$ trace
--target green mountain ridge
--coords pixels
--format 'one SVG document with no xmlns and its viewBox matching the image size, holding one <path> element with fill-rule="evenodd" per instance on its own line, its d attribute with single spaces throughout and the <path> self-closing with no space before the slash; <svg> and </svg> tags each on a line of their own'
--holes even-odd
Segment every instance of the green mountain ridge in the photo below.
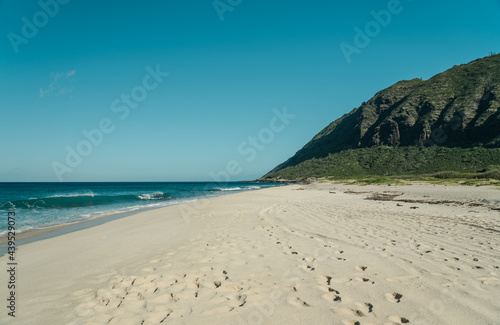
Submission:
<svg viewBox="0 0 500 325">
<path fill-rule="evenodd" d="M 330 124 L 319 133 L 292 157 L 269 172 L 261 179 L 291 179 L 323 176 L 350 177 L 362 175 L 390 175 L 434 173 L 446 170 L 451 171 L 473 172 L 477 169 L 489 168 L 488 166 L 500 165 L 500 90 L 500 55 L 492 55 L 487 57 L 454 67 L 427 80 L 417 79 L 401 81 L 379 92 L 369 100 Z M 363 161 L 369 158 L 373 161 L 379 161 L 385 168 L 375 168 Z M 346 165 L 358 164 L 358 168 L 345 173 Z M 483 158 L 473 151 L 474 147 L 481 149 Z M 422 158 L 429 167 L 422 168 Z M 389 156 L 392 160 L 382 163 Z"/>
</svg>

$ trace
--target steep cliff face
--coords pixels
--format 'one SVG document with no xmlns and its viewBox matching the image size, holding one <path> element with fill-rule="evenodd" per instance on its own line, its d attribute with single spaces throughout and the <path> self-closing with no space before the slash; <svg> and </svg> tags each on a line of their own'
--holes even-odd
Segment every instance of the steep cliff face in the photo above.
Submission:
<svg viewBox="0 0 500 325">
<path fill-rule="evenodd" d="M 313 158 L 323 158 L 347 149 L 370 148 L 381 146 L 399 147 L 406 146 L 441 146 L 451 148 L 472 148 L 476 147 L 493 148 L 500 148 L 500 55 L 494 55 L 462 65 L 454 67 L 427 80 L 416 79 L 401 81 L 377 93 L 374 97 L 332 123 L 325 128 L 291 158 L 274 169 L 271 173 L 296 165 Z"/>
</svg>

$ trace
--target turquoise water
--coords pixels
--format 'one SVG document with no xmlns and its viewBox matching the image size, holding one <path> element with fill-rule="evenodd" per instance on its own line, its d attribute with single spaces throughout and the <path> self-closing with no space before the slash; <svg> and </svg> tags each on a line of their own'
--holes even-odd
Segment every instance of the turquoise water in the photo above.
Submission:
<svg viewBox="0 0 500 325">
<path fill-rule="evenodd" d="M 150 182 L 146 183 L 133 182 L 135 183 L 0 183 L 0 234 L 6 233 L 7 225 L 7 212 L 12 211 L 16 212 L 16 231 L 23 231 L 42 228 L 79 221 L 106 214 L 134 211 L 167 206 L 189 201 L 217 196 L 225 194 L 253 190 L 280 185 L 281 184 L 232 182 L 223 184 L 213 183 Z"/>
</svg>

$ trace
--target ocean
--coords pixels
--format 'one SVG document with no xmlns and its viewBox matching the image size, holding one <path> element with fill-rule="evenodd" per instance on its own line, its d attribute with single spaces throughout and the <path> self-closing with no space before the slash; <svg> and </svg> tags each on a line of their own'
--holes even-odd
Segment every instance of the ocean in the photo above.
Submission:
<svg viewBox="0 0 500 325">
<path fill-rule="evenodd" d="M 45 228 L 58 225 L 72 223 L 104 215 L 163 207 L 190 201 L 213 197 L 231 193 L 255 190 L 281 185 L 273 183 L 257 183 L 235 182 L 222 184 L 207 182 L 134 182 L 106 183 L 0 183 L 0 215 L 5 216 L 0 218 L 0 235 L 7 233 L 7 212 L 16 212 L 16 232 Z"/>
</svg>

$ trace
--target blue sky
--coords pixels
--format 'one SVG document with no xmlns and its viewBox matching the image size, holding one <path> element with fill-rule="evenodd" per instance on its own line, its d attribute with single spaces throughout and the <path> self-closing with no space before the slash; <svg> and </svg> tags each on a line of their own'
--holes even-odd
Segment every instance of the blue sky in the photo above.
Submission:
<svg viewBox="0 0 500 325">
<path fill-rule="evenodd" d="M 500 50 L 500 2 L 495 0 L 478 2 L 467 1 L 393 0 L 385 1 L 301 1 L 221 0 L 217 2 L 200 0 L 142 1 L 49 0 L 35 1 L 0 0 L 0 141 L 2 152 L 0 163 L 0 181 L 188 181 L 221 179 L 246 180 L 258 178 L 291 156 L 325 126 L 370 98 L 378 91 L 400 80 L 421 77 L 426 79 L 455 65 L 464 63 Z M 123 95 L 138 99 L 125 118 Z M 347 60 L 340 44 L 356 47 Z M 370 34 L 356 43 L 356 30 L 366 31 Z M 276 112 L 296 116 L 288 119 L 276 118 Z M 93 143 L 84 134 L 84 130 L 94 135 Z M 382 15 L 378 23 L 372 12 Z M 156 79 L 147 75 L 156 70 Z M 103 122 L 105 131 L 96 131 Z M 69 154 L 73 149 L 80 159 Z M 115 99 L 121 103 L 112 108 Z"/>
</svg>

